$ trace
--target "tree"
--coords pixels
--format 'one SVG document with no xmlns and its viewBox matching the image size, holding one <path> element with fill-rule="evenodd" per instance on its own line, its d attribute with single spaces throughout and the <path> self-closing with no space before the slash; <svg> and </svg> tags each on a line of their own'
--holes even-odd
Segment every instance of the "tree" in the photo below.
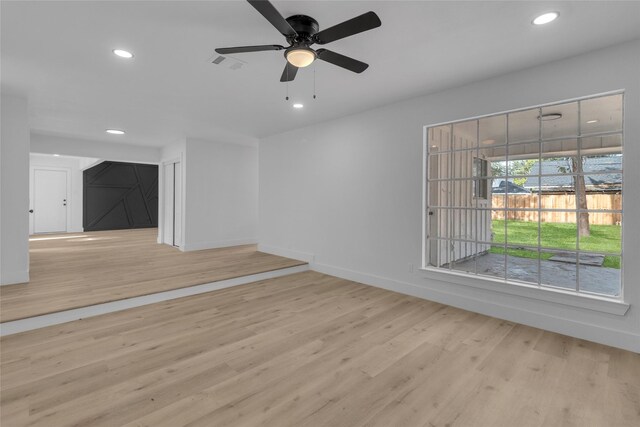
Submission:
<svg viewBox="0 0 640 427">
<path fill-rule="evenodd" d="M 518 186 L 523 186 L 528 178 L 527 176 L 537 161 L 536 159 L 527 159 L 523 160 L 515 160 L 509 161 L 509 176 L 519 175 L 521 176 L 510 180 Z M 507 162 L 502 161 L 500 162 L 491 162 L 492 176 L 505 176 L 507 173 Z"/>
<path fill-rule="evenodd" d="M 571 173 L 574 185 L 576 204 L 579 210 L 578 217 L 578 234 L 580 238 L 590 236 L 590 225 L 587 201 L 586 196 L 586 185 L 583 173 L 585 157 L 571 156 L 573 157 L 567 158 L 567 166 L 559 166 L 558 169 L 560 173 Z"/>
<path fill-rule="evenodd" d="M 532 168 L 537 162 L 537 160 L 531 159 L 524 160 L 520 160 L 512 161 L 510 175 L 524 175 L 513 179 L 513 181 L 516 185 L 523 186 L 527 180 L 530 172 Z"/>
<path fill-rule="evenodd" d="M 506 166 L 504 161 L 499 161 L 501 162 L 491 162 L 491 164 L 492 176 L 496 177 L 499 176 L 505 176 L 506 174 Z"/>
</svg>

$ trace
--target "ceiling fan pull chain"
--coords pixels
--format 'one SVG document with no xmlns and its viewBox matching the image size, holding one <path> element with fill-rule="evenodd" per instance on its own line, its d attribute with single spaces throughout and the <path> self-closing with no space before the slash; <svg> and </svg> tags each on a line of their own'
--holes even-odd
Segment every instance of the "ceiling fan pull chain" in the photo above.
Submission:
<svg viewBox="0 0 640 427">
<path fill-rule="evenodd" d="M 289 99 L 289 94 L 288 87 L 289 89 L 288 67 L 286 69 L 287 76 L 286 89 L 286 96 L 285 100 L 288 101 Z"/>
<path fill-rule="evenodd" d="M 315 101 L 316 97 L 316 66 L 314 63 L 313 74 L 313 98 Z"/>
</svg>

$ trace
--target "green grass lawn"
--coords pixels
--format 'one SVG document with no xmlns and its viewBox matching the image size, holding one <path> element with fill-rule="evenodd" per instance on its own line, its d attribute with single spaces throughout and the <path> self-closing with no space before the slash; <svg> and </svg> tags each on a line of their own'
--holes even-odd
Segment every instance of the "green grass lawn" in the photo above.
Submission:
<svg viewBox="0 0 640 427">
<path fill-rule="evenodd" d="M 544 247 L 572 250 L 576 250 L 577 225 L 573 223 L 548 223 L 542 222 L 540 226 L 540 232 L 542 251 L 540 255 L 541 259 L 549 259 L 554 253 L 544 252 Z M 586 251 L 616 253 L 621 252 L 621 227 L 616 225 L 590 225 L 591 235 L 580 239 L 579 250 Z M 508 220 L 506 224 L 506 231 L 509 245 L 538 246 L 538 222 Z M 503 244 L 505 240 L 505 220 L 492 220 L 493 243 Z M 507 253 L 514 256 L 530 258 L 538 258 L 538 252 L 533 250 L 508 248 Z M 620 256 L 605 256 L 603 267 L 620 268 Z M 491 253 L 504 253 L 505 249 L 501 247 L 492 246 Z"/>
</svg>

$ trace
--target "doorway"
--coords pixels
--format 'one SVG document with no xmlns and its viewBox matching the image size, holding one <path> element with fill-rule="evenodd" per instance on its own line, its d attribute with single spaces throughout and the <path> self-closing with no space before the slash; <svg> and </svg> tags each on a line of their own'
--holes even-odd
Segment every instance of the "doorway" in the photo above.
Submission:
<svg viewBox="0 0 640 427">
<path fill-rule="evenodd" d="M 69 179 L 67 170 L 53 169 L 33 169 L 33 203 L 30 212 L 33 217 L 33 227 L 34 233 L 42 233 L 65 232 L 68 230 L 68 191 Z"/>
<path fill-rule="evenodd" d="M 182 240 L 182 203 L 181 162 L 171 162 L 163 165 L 163 186 L 164 190 L 163 195 L 163 210 L 164 214 L 163 219 L 163 243 L 176 247 L 181 246 Z"/>
</svg>

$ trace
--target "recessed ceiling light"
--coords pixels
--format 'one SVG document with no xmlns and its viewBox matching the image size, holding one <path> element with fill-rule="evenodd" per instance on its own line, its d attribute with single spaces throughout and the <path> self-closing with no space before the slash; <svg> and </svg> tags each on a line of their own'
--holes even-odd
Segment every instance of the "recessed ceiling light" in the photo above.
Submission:
<svg viewBox="0 0 640 427">
<path fill-rule="evenodd" d="M 295 103 L 294 105 L 293 103 L 293 108 L 299 109 L 303 108 L 303 104 L 299 103 Z"/>
<path fill-rule="evenodd" d="M 54 157 L 58 157 L 61 155 L 57 154 L 53 154 Z"/>
<path fill-rule="evenodd" d="M 532 22 L 535 25 L 543 25 L 551 22 L 558 18 L 559 14 L 560 13 L 554 12 L 549 12 L 541 15 L 535 18 Z"/>
<path fill-rule="evenodd" d="M 113 52 L 116 55 L 123 58 L 129 59 L 133 58 L 134 55 L 130 52 L 125 50 L 119 49 L 114 49 Z"/>
<path fill-rule="evenodd" d="M 561 113 L 548 113 L 544 114 L 540 115 L 542 116 L 538 116 L 538 119 L 544 121 L 548 121 L 557 120 L 563 117 Z"/>
<path fill-rule="evenodd" d="M 107 129 L 106 132 L 110 134 L 117 135 L 122 135 L 126 133 L 122 130 L 114 129 Z"/>
<path fill-rule="evenodd" d="M 599 121 L 596 119 L 592 120 L 589 120 L 585 123 L 590 124 L 596 123 Z"/>
</svg>

